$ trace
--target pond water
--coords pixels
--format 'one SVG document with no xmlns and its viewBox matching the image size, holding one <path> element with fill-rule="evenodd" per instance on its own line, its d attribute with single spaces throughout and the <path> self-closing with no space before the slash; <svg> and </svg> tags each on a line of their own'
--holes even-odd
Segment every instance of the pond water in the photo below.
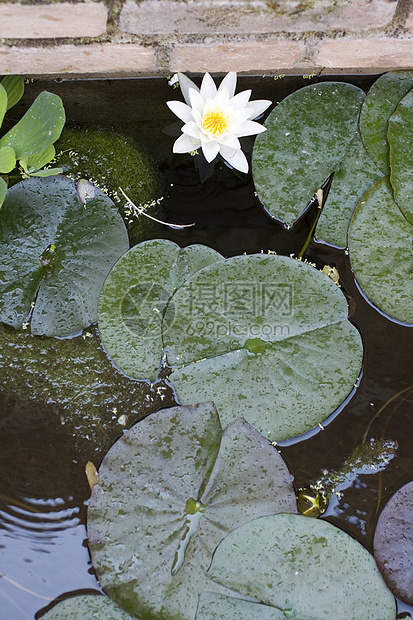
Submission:
<svg viewBox="0 0 413 620">
<path fill-rule="evenodd" d="M 100 591 L 88 554 L 85 525 L 87 504 L 90 492 L 84 472 L 87 461 L 98 463 L 118 436 L 138 419 L 174 402 L 173 390 L 161 379 L 154 385 L 130 379 L 113 366 L 101 346 L 96 325 L 72 339 L 36 338 L 0 324 L 0 619 L 20 620 L 40 617 L 55 599 L 77 592 Z M 296 489 L 316 482 L 324 473 L 339 470 L 352 451 L 369 438 L 397 441 L 396 456 L 377 474 L 354 472 L 343 480 L 323 516 L 371 549 L 376 522 L 386 502 L 402 485 L 413 479 L 413 329 L 385 316 L 368 302 L 356 283 L 345 251 L 313 240 L 305 256 L 320 268 L 327 264 L 338 268 L 343 290 L 350 300 L 351 320 L 363 335 L 364 357 L 361 378 L 351 395 L 325 423 L 301 437 L 281 443 L 278 447 L 291 472 Z M 308 233 L 309 219 L 292 233 L 268 215 L 256 195 L 251 177 L 242 180 L 223 164 L 217 164 L 213 176 L 202 184 L 190 158 L 171 170 L 170 165 L 173 139 L 168 128 L 175 120 L 164 102 L 178 97 L 164 78 L 153 79 L 45 82 L 37 81 L 27 86 L 24 99 L 16 106 L 15 117 L 22 115 L 38 93 L 45 89 L 62 96 L 69 126 L 110 128 L 127 135 L 144 145 L 158 163 L 165 180 L 161 210 L 163 219 L 181 224 L 195 222 L 196 226 L 181 231 L 154 224 L 145 226 L 138 239 L 167 238 L 182 246 L 200 242 L 227 256 L 271 250 L 286 255 L 299 252 Z M 269 99 L 276 103 L 310 81 L 301 77 L 278 78 L 258 76 L 238 79 L 238 90 L 253 88 L 253 99 Z M 330 76 L 324 79 L 347 81 L 367 90 L 378 76 Z M 399 603 L 398 618 L 413 617 L 413 609 Z"/>
</svg>

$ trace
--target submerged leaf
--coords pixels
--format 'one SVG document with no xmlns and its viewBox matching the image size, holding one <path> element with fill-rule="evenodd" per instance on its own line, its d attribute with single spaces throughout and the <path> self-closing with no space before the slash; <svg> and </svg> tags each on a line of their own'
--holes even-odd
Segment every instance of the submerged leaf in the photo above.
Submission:
<svg viewBox="0 0 413 620">
<path fill-rule="evenodd" d="M 38 334 L 66 336 L 86 327 L 97 319 L 98 297 L 104 280 L 113 264 L 128 248 L 127 232 L 121 218 L 110 199 L 101 192 L 84 207 L 77 195 L 72 181 L 64 177 L 52 177 L 48 179 L 31 178 L 18 183 L 9 190 L 2 208 L 2 216 L 0 222 L 0 320 L 16 328 L 22 327 L 34 302 L 31 318 L 31 333 Z"/>
<path fill-rule="evenodd" d="M 413 227 L 404 217 L 394 200 L 388 177 L 384 177 L 370 188 L 361 199 L 352 219 L 349 230 L 349 247 L 351 264 L 360 287 L 372 302 L 381 310 L 391 317 L 407 323 L 413 323 Z"/>
<path fill-rule="evenodd" d="M 396 612 L 395 601 L 382 579 L 372 556 L 360 543 L 328 522 L 299 515 L 279 514 L 256 519 L 245 524 L 226 536 L 216 549 L 208 575 L 215 581 L 245 596 L 252 597 L 283 612 L 285 617 L 303 620 L 384 620 L 394 620 Z"/>
<path fill-rule="evenodd" d="M 296 220 L 323 181 L 339 166 L 357 130 L 359 111 L 365 95 L 360 89 L 349 84 L 336 82 L 328 82 L 307 86 L 286 97 L 271 113 L 265 123 L 267 131 L 259 135 L 254 144 L 252 164 L 253 176 L 258 193 L 265 206 L 274 217 L 290 225 Z"/>
<path fill-rule="evenodd" d="M 225 535 L 243 523 L 262 515 L 296 511 L 296 503 L 290 475 L 280 455 L 269 442 L 243 420 L 239 419 L 222 431 L 217 411 L 212 402 L 193 406 L 164 409 L 142 420 L 123 435 L 107 453 L 99 470 L 99 483 L 93 487 L 88 513 L 88 532 L 92 561 L 102 587 L 121 606 L 138 617 L 190 620 L 194 618 L 199 594 L 205 590 L 227 593 L 225 589 L 210 582 L 205 576 L 215 548 Z"/>
</svg>

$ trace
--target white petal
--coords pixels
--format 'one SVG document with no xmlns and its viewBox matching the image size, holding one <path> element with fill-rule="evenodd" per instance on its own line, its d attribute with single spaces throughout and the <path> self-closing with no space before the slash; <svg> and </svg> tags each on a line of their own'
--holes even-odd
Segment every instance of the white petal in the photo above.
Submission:
<svg viewBox="0 0 413 620">
<path fill-rule="evenodd" d="M 218 108 L 222 109 L 228 106 L 230 97 L 228 91 L 226 87 L 222 88 L 222 90 L 220 86 L 220 88 L 216 95 L 214 99 L 214 108 L 218 107 Z"/>
<path fill-rule="evenodd" d="M 254 119 L 256 118 L 260 115 L 270 106 L 272 102 L 268 100 L 257 100 L 253 101 L 249 101 L 247 107 L 252 110 L 250 117 L 250 119 Z"/>
<path fill-rule="evenodd" d="M 233 109 L 238 109 L 245 108 L 247 105 L 252 92 L 250 88 L 249 90 L 243 91 L 239 93 L 230 99 L 229 105 L 230 105 L 235 108 Z"/>
<path fill-rule="evenodd" d="M 230 100 L 234 95 L 236 86 L 237 76 L 236 72 L 229 72 L 224 78 L 221 83 L 218 90 L 219 92 L 222 88 L 226 88 L 228 92 Z"/>
<path fill-rule="evenodd" d="M 186 123 L 193 120 L 191 107 L 182 102 L 178 101 L 169 101 L 166 102 L 168 106 L 175 115 L 179 118 Z"/>
<path fill-rule="evenodd" d="M 217 88 L 213 79 L 208 72 L 206 73 L 203 78 L 201 85 L 200 93 L 204 100 L 204 101 L 208 98 L 214 98 L 217 92 Z"/>
<path fill-rule="evenodd" d="M 189 93 L 189 89 L 191 88 L 197 91 L 199 91 L 199 89 L 186 75 L 182 73 L 178 73 L 179 82 L 182 93 L 187 104 L 190 105 Z"/>
<path fill-rule="evenodd" d="M 245 108 L 241 109 L 235 110 L 233 114 L 231 119 L 235 126 L 236 123 L 237 124 L 241 125 L 246 121 L 250 119 L 250 112 L 248 108 Z"/>
<path fill-rule="evenodd" d="M 241 146 L 239 141 L 237 137 L 233 135 L 229 135 L 227 136 L 223 136 L 223 137 L 219 139 L 219 144 L 223 146 L 238 150 L 242 147 Z"/>
<path fill-rule="evenodd" d="M 200 131 L 195 121 L 192 120 L 191 122 L 187 123 L 181 128 L 182 132 L 195 139 L 200 140 Z"/>
<path fill-rule="evenodd" d="M 235 134 L 239 137 L 253 135 L 266 131 L 265 127 L 259 123 L 252 121 L 248 120 L 243 123 L 242 127 L 242 131 Z"/>
<path fill-rule="evenodd" d="M 200 140 L 196 140 L 185 134 L 183 134 L 176 140 L 173 146 L 173 153 L 185 153 L 190 152 L 198 148 L 201 144 Z"/>
<path fill-rule="evenodd" d="M 191 106 L 194 110 L 196 110 L 202 115 L 204 110 L 204 106 L 205 106 L 204 100 L 200 93 L 191 88 L 190 90 L 189 88 L 189 95 Z"/>
<path fill-rule="evenodd" d="M 203 142 L 202 145 L 202 149 L 207 162 L 212 162 L 218 154 L 220 150 L 219 144 L 215 141 L 210 141 L 212 142 Z"/>
<path fill-rule="evenodd" d="M 249 167 L 248 162 L 244 154 L 240 148 L 235 150 L 224 146 L 220 147 L 220 153 L 225 160 L 234 168 L 244 173 L 248 172 Z"/>
</svg>

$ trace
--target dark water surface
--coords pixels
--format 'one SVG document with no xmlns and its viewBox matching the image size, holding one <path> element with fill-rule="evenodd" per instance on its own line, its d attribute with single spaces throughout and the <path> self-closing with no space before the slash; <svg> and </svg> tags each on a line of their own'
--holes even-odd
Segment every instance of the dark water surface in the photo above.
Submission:
<svg viewBox="0 0 413 620">
<path fill-rule="evenodd" d="M 8 328 L 0 325 L 0 546 L 0 620 L 33 619 L 55 599 L 68 593 L 100 590 L 88 557 L 85 524 L 89 488 L 83 470 L 88 459 L 97 464 L 122 430 L 121 415 L 127 416 L 126 426 L 161 407 L 173 403 L 173 394 L 160 383 L 154 386 L 124 377 L 106 358 L 94 326 L 83 336 L 53 343 L 53 339 L 34 339 L 28 334 L 17 336 Z M 360 383 L 342 407 L 324 426 L 299 439 L 284 442 L 280 448 L 298 488 L 316 481 L 325 470 L 339 470 L 348 455 L 367 438 L 394 440 L 398 445 L 396 454 L 385 470 L 373 475 L 355 474 L 340 487 L 341 495 L 332 500 L 324 517 L 351 534 L 371 551 L 376 520 L 388 499 L 404 484 L 413 479 L 413 329 L 387 318 L 367 301 L 355 283 L 346 252 L 314 241 L 305 256 L 321 268 L 326 264 L 338 267 L 343 290 L 350 300 L 351 319 L 363 335 L 364 359 Z M 84 127 L 110 127 L 144 143 L 165 174 L 165 189 L 162 203 L 163 217 L 171 222 L 185 223 L 196 222 L 196 227 L 176 232 L 154 225 L 145 236 L 168 238 L 183 246 L 194 243 L 207 244 L 226 256 L 272 250 L 285 255 L 299 251 L 308 233 L 308 222 L 292 234 L 268 216 L 255 194 L 251 178 L 241 179 L 220 163 L 211 178 L 202 184 L 191 159 L 170 171 L 174 118 L 164 101 L 181 97 L 163 79 L 39 82 L 27 86 L 24 100 L 17 107 L 16 118 L 26 110 L 38 92 L 46 89 L 61 95 L 69 122 Z M 267 98 L 275 102 L 310 82 L 300 77 L 251 77 L 238 79 L 238 90 L 253 88 L 253 99 Z M 330 79 L 351 82 L 367 90 L 378 76 L 342 76 Z M 71 367 L 77 364 L 84 390 L 70 387 Z M 413 617 L 413 609 L 399 604 L 399 617 Z M 35 351 L 35 361 L 24 358 L 28 349 Z M 39 363 L 40 356 L 47 358 L 47 364 Z"/>
</svg>

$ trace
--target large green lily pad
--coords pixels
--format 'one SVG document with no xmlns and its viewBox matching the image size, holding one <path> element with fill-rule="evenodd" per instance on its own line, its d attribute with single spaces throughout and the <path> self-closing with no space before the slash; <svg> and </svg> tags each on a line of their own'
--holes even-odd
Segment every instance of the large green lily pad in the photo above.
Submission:
<svg viewBox="0 0 413 620">
<path fill-rule="evenodd" d="M 367 152 L 362 142 L 359 131 L 357 131 L 344 158 L 335 173 L 331 187 L 316 228 L 316 236 L 339 247 L 346 247 L 348 243 L 347 234 L 351 218 L 360 198 L 367 189 L 382 176 L 380 171 Z"/>
<path fill-rule="evenodd" d="M 133 377 L 153 379 L 157 374 L 161 360 L 163 347 L 161 333 L 161 326 L 164 319 L 164 310 L 178 287 L 195 272 L 217 260 L 223 260 L 221 255 L 206 246 L 196 245 L 181 248 L 171 241 L 159 239 L 144 242 L 131 249 L 116 263 L 105 282 L 99 302 L 99 328 L 104 345 L 115 364 L 127 374 Z M 173 310 L 170 304 L 168 321 L 172 318 Z"/>
<path fill-rule="evenodd" d="M 393 189 L 395 201 L 408 221 L 413 225 L 413 136 L 411 130 L 413 119 L 413 91 L 410 91 L 399 103 L 395 111 L 389 119 L 388 128 L 388 138 L 390 150 L 390 162 L 391 166 L 390 181 Z"/>
<path fill-rule="evenodd" d="M 360 371 L 362 359 L 362 345 L 359 333 L 349 321 L 347 301 L 339 288 L 323 274 L 309 265 L 286 257 L 261 254 L 235 257 L 213 264 L 196 273 L 174 295 L 174 319 L 162 332 L 168 360 L 173 370 L 170 378 L 176 389 L 179 401 L 184 404 L 213 397 L 225 425 L 241 415 L 272 441 L 279 441 L 302 433 L 320 423 L 339 406 L 351 391 Z"/>
<path fill-rule="evenodd" d="M 73 181 L 62 176 L 44 179 L 36 178 L 27 179 L 9 189 L 1 210 L 0 235 L 0 320 L 16 328 L 21 328 L 34 304 L 30 325 L 33 334 L 66 336 L 76 332 L 96 321 L 99 294 L 104 280 L 113 264 L 129 247 L 127 233 L 122 219 L 110 199 L 98 189 L 84 206 L 76 192 Z"/>
<path fill-rule="evenodd" d="M 407 323 L 413 323 L 413 227 L 404 217 L 394 200 L 388 177 L 385 177 L 372 186 L 363 196 L 354 214 L 349 230 L 349 246 L 351 263 L 358 282 L 367 297 L 381 310 L 391 317 Z"/>
<path fill-rule="evenodd" d="M 377 525 L 374 538 L 374 556 L 385 581 L 396 597 L 409 605 L 413 606 L 413 567 L 412 563 L 413 551 L 413 482 L 409 482 L 396 492 L 387 503 L 380 516 Z"/>
<path fill-rule="evenodd" d="M 93 487 L 88 513 L 88 532 L 92 561 L 102 587 L 123 608 L 139 618 L 167 618 L 171 620 L 191 620 L 195 617 L 198 595 L 205 590 L 228 594 L 226 589 L 209 581 L 206 575 L 214 550 L 225 535 L 240 525 L 256 517 L 281 512 L 296 512 L 296 502 L 289 472 L 276 449 L 243 419 L 239 419 L 222 431 L 218 413 L 212 402 L 193 406 L 164 409 L 146 418 L 127 431 L 112 447 L 103 460 L 99 472 L 99 483 Z"/>
<path fill-rule="evenodd" d="M 69 598 L 60 602 L 42 617 L 45 620 L 72 620 L 76 619 L 89 620 L 133 620 L 131 616 L 118 606 L 108 597 L 104 596 L 84 594 Z"/>
<path fill-rule="evenodd" d="M 413 87 L 413 71 L 398 71 L 384 74 L 374 83 L 367 94 L 360 113 L 360 129 L 363 141 L 368 152 L 384 174 L 388 175 L 390 171 L 389 148 L 387 137 L 389 119 L 394 112 L 399 102 Z"/>
<path fill-rule="evenodd" d="M 254 145 L 252 163 L 253 177 L 259 195 L 265 206 L 274 217 L 290 225 L 296 220 L 317 190 L 333 171 L 338 168 L 357 131 L 359 113 L 365 94 L 358 88 L 349 84 L 336 82 L 327 82 L 307 86 L 286 97 L 271 113 L 265 123 L 267 131 L 258 135 Z"/>
<path fill-rule="evenodd" d="M 361 620 L 394 620 L 396 612 L 395 600 L 382 579 L 373 557 L 360 543 L 328 522 L 293 514 L 279 514 L 250 521 L 225 537 L 216 550 L 208 574 L 215 581 L 245 596 L 252 597 L 283 612 L 285 618 L 294 618 L 298 620 Z M 208 618 L 214 619 L 220 616 L 211 614 Z"/>
</svg>

